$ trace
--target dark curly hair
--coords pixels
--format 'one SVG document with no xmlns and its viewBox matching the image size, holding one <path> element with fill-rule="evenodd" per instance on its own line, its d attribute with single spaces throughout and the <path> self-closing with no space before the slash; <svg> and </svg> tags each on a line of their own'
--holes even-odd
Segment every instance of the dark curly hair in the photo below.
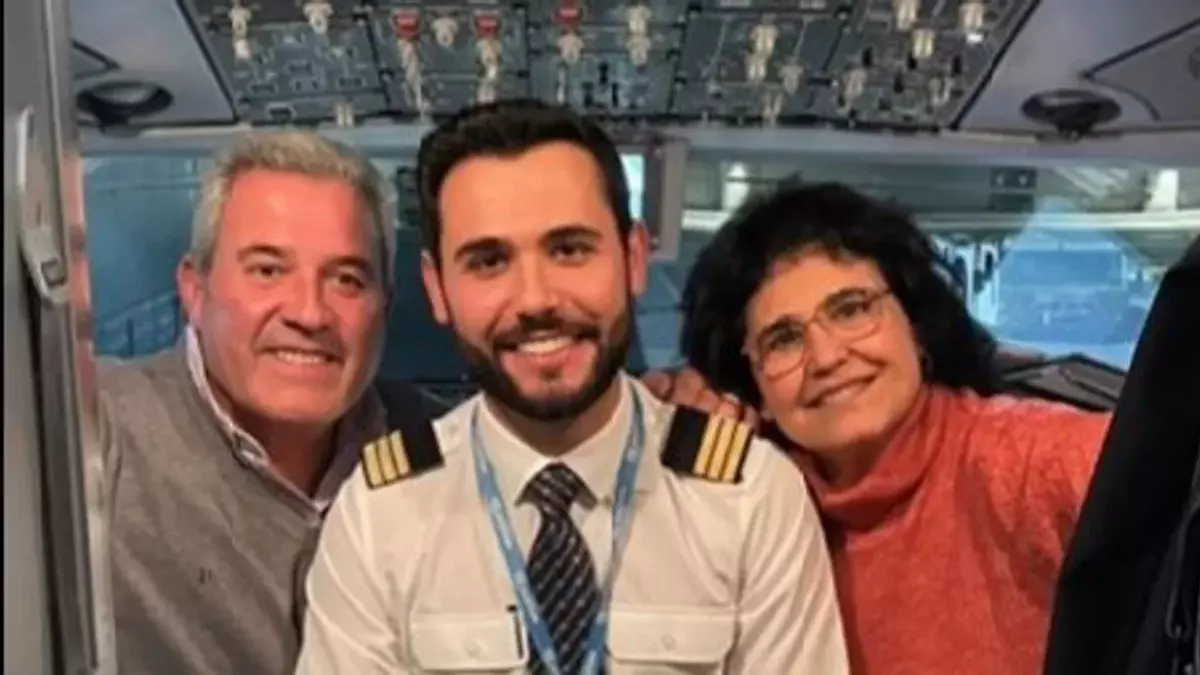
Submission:
<svg viewBox="0 0 1200 675">
<path fill-rule="evenodd" d="M 775 263 L 783 258 L 814 246 L 834 256 L 848 256 L 874 261 L 914 327 L 916 340 L 924 355 L 927 381 L 989 395 L 999 391 L 999 381 L 993 365 L 998 345 L 986 329 L 972 318 L 958 291 L 962 284 L 928 238 L 906 214 L 839 184 L 804 184 L 789 178 L 767 193 L 753 196 L 741 205 L 698 256 L 688 278 L 682 300 L 683 317 L 681 347 L 688 362 L 719 390 L 730 392 L 756 407 L 762 402 L 747 358 L 742 351 L 746 332 L 745 309 Z"/>
</svg>

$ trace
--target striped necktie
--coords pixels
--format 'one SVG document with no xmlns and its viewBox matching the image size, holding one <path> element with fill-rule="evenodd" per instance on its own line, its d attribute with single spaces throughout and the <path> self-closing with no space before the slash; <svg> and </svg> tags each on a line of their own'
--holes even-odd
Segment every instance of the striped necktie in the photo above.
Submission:
<svg viewBox="0 0 1200 675">
<path fill-rule="evenodd" d="M 552 637 L 563 675 L 574 675 L 582 665 L 588 635 L 600 606 L 601 599 L 593 561 L 582 535 L 570 517 L 570 507 L 587 488 L 577 474 L 563 464 L 554 463 L 541 470 L 527 486 L 524 497 L 539 510 L 541 522 L 528 559 L 530 582 L 542 616 Z M 539 659 L 535 659 L 530 672 L 536 675 L 549 673 Z"/>
</svg>

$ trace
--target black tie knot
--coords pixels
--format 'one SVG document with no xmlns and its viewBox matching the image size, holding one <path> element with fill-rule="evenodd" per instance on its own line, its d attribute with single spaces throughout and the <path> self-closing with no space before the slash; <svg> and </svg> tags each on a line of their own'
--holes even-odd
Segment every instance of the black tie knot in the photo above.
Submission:
<svg viewBox="0 0 1200 675">
<path fill-rule="evenodd" d="M 564 517 L 568 515 L 570 507 L 586 489 L 582 479 L 568 467 L 560 463 L 554 463 L 543 468 L 530 482 L 526 489 L 526 498 L 542 512 L 548 515 Z"/>
</svg>

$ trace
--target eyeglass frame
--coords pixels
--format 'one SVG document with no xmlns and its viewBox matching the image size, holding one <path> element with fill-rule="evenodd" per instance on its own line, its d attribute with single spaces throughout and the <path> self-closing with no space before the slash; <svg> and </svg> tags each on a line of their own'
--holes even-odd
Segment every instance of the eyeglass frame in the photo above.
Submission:
<svg viewBox="0 0 1200 675">
<path fill-rule="evenodd" d="M 785 322 L 789 323 L 802 329 L 801 337 L 809 332 L 811 326 L 815 324 L 820 326 L 826 334 L 844 343 L 852 344 L 874 335 L 881 328 L 883 318 L 881 301 L 894 294 L 890 288 L 876 288 L 848 287 L 835 292 L 825 297 L 818 306 L 812 317 L 803 320 L 790 314 L 775 322 L 757 334 L 752 345 L 748 336 L 742 350 L 754 369 L 758 370 L 765 377 L 773 380 L 787 375 L 804 366 L 810 352 L 802 348 L 796 363 L 783 368 L 778 372 L 768 373 L 762 364 L 767 360 L 762 357 L 764 350 L 761 344 L 767 335 Z M 863 297 L 857 298 L 872 318 L 869 328 L 852 336 L 845 335 L 835 328 L 831 328 L 827 317 L 831 305 L 844 299 L 851 293 L 863 293 Z"/>
</svg>

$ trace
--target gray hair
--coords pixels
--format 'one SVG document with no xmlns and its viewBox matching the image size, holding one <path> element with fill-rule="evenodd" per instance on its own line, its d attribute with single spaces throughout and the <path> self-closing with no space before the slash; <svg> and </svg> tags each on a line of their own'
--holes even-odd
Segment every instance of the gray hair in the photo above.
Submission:
<svg viewBox="0 0 1200 675">
<path fill-rule="evenodd" d="M 210 269 L 218 235 L 221 214 L 234 182 L 240 175 L 253 170 L 270 170 L 345 181 L 354 188 L 364 205 L 366 225 L 381 257 L 384 288 L 392 289 L 396 243 L 394 191 L 389 183 L 367 158 L 345 145 L 311 132 L 295 130 L 279 131 L 252 131 L 241 137 L 217 156 L 214 166 L 204 177 L 194 215 L 190 255 L 199 269 L 206 271 Z"/>
</svg>

